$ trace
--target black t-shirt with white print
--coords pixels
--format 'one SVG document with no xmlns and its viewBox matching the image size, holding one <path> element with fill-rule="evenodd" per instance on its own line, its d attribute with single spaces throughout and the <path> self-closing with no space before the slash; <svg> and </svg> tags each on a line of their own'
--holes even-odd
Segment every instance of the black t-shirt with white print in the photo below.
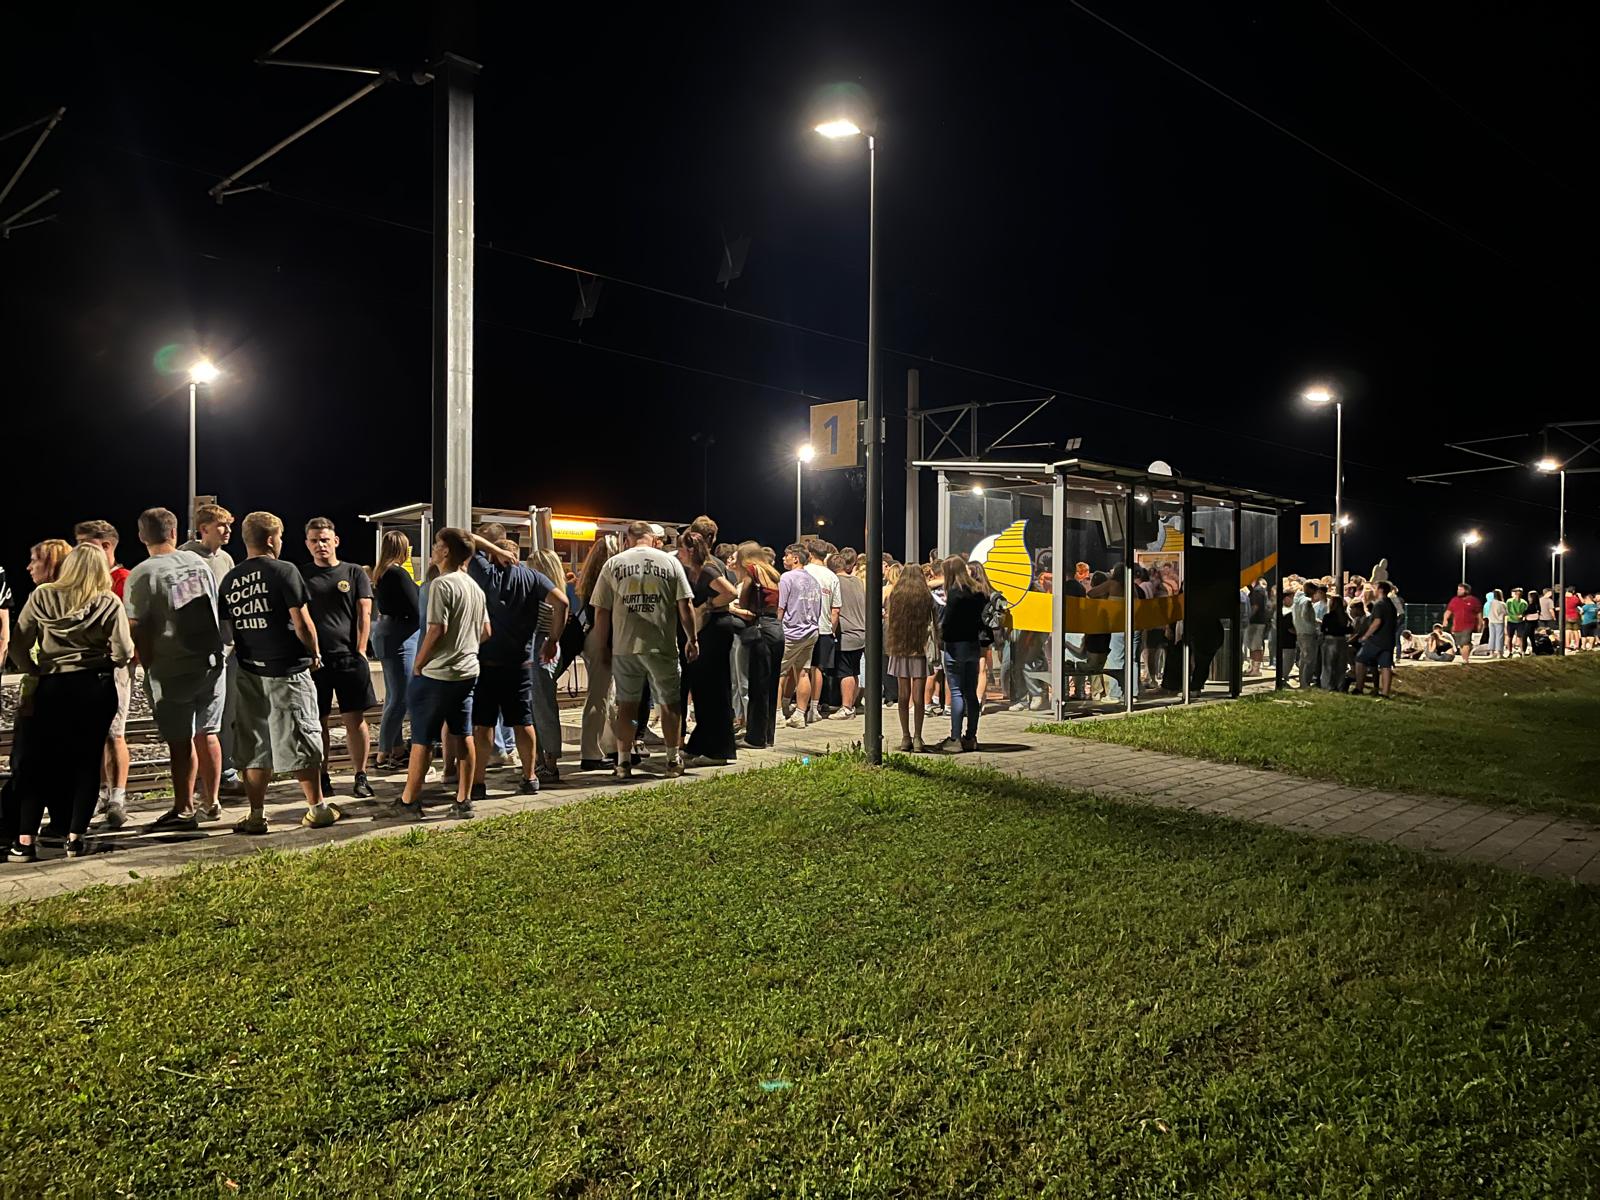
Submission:
<svg viewBox="0 0 1600 1200">
<path fill-rule="evenodd" d="M 297 568 L 276 558 L 262 556 L 247 559 L 225 575 L 219 599 L 223 617 L 232 630 L 236 653 L 243 668 L 258 676 L 283 678 L 309 668 L 312 660 L 309 651 L 295 633 L 291 611 L 308 603 L 307 589 Z"/>
<path fill-rule="evenodd" d="M 319 650 L 324 661 L 331 666 L 344 666 L 357 657 L 356 634 L 360 599 L 372 599 L 372 587 L 366 571 L 356 564 L 341 562 L 331 566 L 320 566 L 314 563 L 301 565 L 299 569 L 306 585 L 313 621 L 317 630 Z"/>
</svg>

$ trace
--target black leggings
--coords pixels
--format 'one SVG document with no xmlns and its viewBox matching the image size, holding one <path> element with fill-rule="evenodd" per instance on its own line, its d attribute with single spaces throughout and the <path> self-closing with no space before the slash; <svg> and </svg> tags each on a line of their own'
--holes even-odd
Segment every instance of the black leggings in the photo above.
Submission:
<svg viewBox="0 0 1600 1200">
<path fill-rule="evenodd" d="M 117 709 L 117 694 L 110 670 L 61 672 L 42 676 L 35 694 L 27 782 L 23 792 L 19 833 L 30 836 L 37 834 L 47 788 L 52 794 L 51 812 L 70 813 L 68 831 L 81 836 L 87 831 L 96 805 L 103 748 Z"/>
<path fill-rule="evenodd" d="M 782 632 L 775 619 L 765 618 L 759 622 L 760 637 L 746 643 L 748 651 L 747 678 L 748 696 L 747 701 L 745 743 L 760 749 L 774 743 L 779 677 L 784 644 Z"/>
</svg>

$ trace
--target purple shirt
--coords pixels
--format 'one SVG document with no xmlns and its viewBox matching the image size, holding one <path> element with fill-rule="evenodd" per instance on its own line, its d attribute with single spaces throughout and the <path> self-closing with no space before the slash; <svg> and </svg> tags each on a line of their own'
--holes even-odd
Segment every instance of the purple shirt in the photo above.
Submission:
<svg viewBox="0 0 1600 1200">
<path fill-rule="evenodd" d="M 817 634 L 821 617 L 822 599 L 821 589 L 815 579 L 804 569 L 786 571 L 780 578 L 779 595 L 779 606 L 783 613 L 783 629 L 785 640 L 791 642 L 802 641 Z"/>
</svg>

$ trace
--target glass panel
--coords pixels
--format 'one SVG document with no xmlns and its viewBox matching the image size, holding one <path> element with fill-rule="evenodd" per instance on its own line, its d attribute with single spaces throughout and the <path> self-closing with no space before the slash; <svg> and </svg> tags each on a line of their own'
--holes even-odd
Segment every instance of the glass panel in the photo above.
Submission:
<svg viewBox="0 0 1600 1200">
<path fill-rule="evenodd" d="M 1120 485 L 1075 477 L 1067 479 L 1062 524 L 1063 560 L 1051 581 L 1063 591 L 1063 634 L 1061 651 L 1064 677 L 1063 709 L 1070 715 L 1122 706 L 1122 670 L 1126 659 L 1125 633 L 1126 609 L 1126 520 L 1127 490 Z"/>
<path fill-rule="evenodd" d="M 1194 545 L 1217 549 L 1234 549 L 1234 504 L 1230 501 L 1217 500 L 1197 495 L 1193 499 Z"/>
<path fill-rule="evenodd" d="M 987 485 L 948 488 L 947 505 L 950 551 L 967 555 L 970 562 L 982 564 L 990 583 L 1011 605 L 1012 633 L 991 648 L 988 698 L 1027 703 L 1037 711 L 1048 707 L 1052 610 L 1050 593 L 1052 521 L 1048 511 L 1050 488 L 1033 484 L 1009 487 Z"/>
<path fill-rule="evenodd" d="M 1184 546 L 1182 494 L 1176 492 L 1142 491 L 1135 493 L 1136 504 L 1132 534 L 1136 589 L 1141 593 L 1135 604 L 1135 636 L 1144 677 L 1136 694 L 1136 707 L 1148 707 L 1171 703 L 1182 695 L 1182 653 L 1176 634 L 1183 615 Z"/>
<path fill-rule="evenodd" d="M 1279 641 L 1279 623 L 1277 619 L 1279 604 L 1278 518 L 1276 513 L 1245 508 L 1241 514 L 1241 586 L 1246 589 L 1244 609 L 1245 657 L 1243 682 L 1248 686 L 1259 685 L 1271 686 L 1275 680 L 1274 664 L 1277 658 Z"/>
</svg>

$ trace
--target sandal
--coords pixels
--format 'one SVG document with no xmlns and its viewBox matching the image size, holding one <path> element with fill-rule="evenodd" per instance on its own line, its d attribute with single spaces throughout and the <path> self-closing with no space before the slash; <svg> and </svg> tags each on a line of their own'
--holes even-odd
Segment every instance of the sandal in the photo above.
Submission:
<svg viewBox="0 0 1600 1200">
<path fill-rule="evenodd" d="M 233 832 L 238 834 L 255 836 L 269 833 L 269 825 L 263 814 L 250 814 L 233 826 Z"/>
</svg>

